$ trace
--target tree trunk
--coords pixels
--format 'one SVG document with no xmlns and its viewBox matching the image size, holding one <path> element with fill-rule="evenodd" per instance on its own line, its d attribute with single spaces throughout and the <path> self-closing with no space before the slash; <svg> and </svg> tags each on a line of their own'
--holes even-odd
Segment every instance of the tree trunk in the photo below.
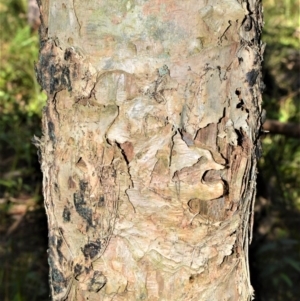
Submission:
<svg viewBox="0 0 300 301">
<path fill-rule="evenodd" d="M 253 294 L 249 279 L 248 245 L 251 240 L 256 173 L 256 163 L 260 150 L 258 137 L 261 125 L 261 78 L 260 71 L 263 51 L 259 40 L 262 22 L 260 1 L 212 0 L 149 0 L 71 1 L 51 0 L 40 3 L 42 20 L 40 57 L 36 69 L 39 82 L 48 95 L 48 101 L 43 113 L 43 137 L 35 141 L 40 147 L 44 195 L 49 231 L 49 247 L 50 285 L 53 300 L 121 300 L 212 300 L 250 300 Z"/>
</svg>

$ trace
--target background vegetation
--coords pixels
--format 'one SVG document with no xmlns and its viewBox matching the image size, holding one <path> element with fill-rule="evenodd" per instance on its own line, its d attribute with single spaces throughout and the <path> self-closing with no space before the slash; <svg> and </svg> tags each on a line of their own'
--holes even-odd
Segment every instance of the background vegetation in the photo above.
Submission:
<svg viewBox="0 0 300 301">
<path fill-rule="evenodd" d="M 49 300 L 48 293 L 47 273 L 48 273 L 46 250 L 47 246 L 47 230 L 45 214 L 43 208 L 41 190 L 42 179 L 35 149 L 31 142 L 33 135 L 41 135 L 41 111 L 46 99 L 35 79 L 34 62 L 38 56 L 38 34 L 29 27 L 26 14 L 27 6 L 27 0 L 5 0 L 0 2 L 1 38 L 0 44 L 1 50 L 0 89 L 0 301 Z"/>
<path fill-rule="evenodd" d="M 300 279 L 300 138 L 290 138 L 280 135 L 268 135 L 263 138 L 263 156 L 259 161 L 258 191 L 256 207 L 254 238 L 250 252 L 250 258 L 252 282 L 256 292 L 256 300 L 269 301 L 300 300 L 300 291 L 299 287 Z M 263 106 L 267 112 L 267 118 L 278 120 L 282 122 L 292 122 L 300 124 L 300 63 L 299 42 L 300 34 L 299 11 L 299 0 L 263 0 L 265 24 L 264 28 L 263 41 L 267 43 L 264 59 L 263 70 L 266 89 L 263 95 Z"/>
<path fill-rule="evenodd" d="M 1 36 L 0 105 L 0 300 L 9 301 L 22 301 L 49 300 L 48 296 L 47 234 L 46 218 L 43 208 L 41 188 L 41 175 L 35 148 L 31 142 L 33 135 L 41 136 L 41 111 L 46 99 L 36 81 L 33 67 L 38 55 L 38 35 L 28 24 L 26 13 L 27 0 L 5 0 L 0 4 Z M 268 135 L 263 138 L 263 156 L 259 164 L 258 193 L 256 205 L 256 220 L 250 257 L 252 282 L 256 291 L 256 301 L 271 301 L 300 300 L 300 184 L 300 152 L 299 139 L 289 138 L 279 135 Z M 300 81 L 299 74 L 300 68 L 299 45 L 300 30 L 299 21 L 299 2 L 295 0 L 263 0 L 265 16 L 265 24 L 263 40 L 267 43 L 264 66 L 264 79 L 266 86 L 264 97 L 264 107 L 267 112 L 267 118 L 275 119 L 284 122 L 300 122 L 299 99 Z"/>
</svg>

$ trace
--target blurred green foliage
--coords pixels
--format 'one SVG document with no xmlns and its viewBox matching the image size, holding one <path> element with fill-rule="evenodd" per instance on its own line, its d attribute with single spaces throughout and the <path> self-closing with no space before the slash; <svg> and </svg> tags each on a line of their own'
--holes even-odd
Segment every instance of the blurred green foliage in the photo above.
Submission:
<svg viewBox="0 0 300 301">
<path fill-rule="evenodd" d="M 263 156 L 259 162 L 258 193 L 256 209 L 254 240 L 251 247 L 250 258 L 252 282 L 256 291 L 256 300 L 263 301 L 271 301 L 300 300 L 300 292 L 299 288 L 300 278 L 300 139 L 290 138 L 280 135 L 267 135 L 263 140 Z M 300 123 L 300 102 L 299 97 L 300 93 L 300 66 L 299 43 L 300 34 L 299 13 L 299 0 L 278 1 L 274 0 L 263 0 L 265 25 L 263 35 L 263 41 L 267 43 L 264 59 L 263 70 L 266 89 L 263 95 L 263 106 L 267 112 L 267 118 L 274 119 L 284 122 Z"/>
<path fill-rule="evenodd" d="M 36 150 L 32 144 L 31 139 L 34 134 L 39 135 L 41 131 L 40 128 L 40 119 L 42 107 L 45 103 L 46 97 L 42 92 L 36 80 L 34 69 L 34 60 L 37 60 L 38 54 L 38 38 L 37 33 L 33 33 L 27 24 L 26 11 L 27 1 L 15 0 L 11 0 L 0 4 L 1 34 L 1 59 L 0 82 L 0 112 L 1 116 L 0 123 L 0 195 L 2 198 L 4 194 L 16 196 L 22 192 L 32 192 L 32 186 L 40 185 L 37 180 L 41 178 L 36 171 L 37 162 L 36 155 Z"/>
<path fill-rule="evenodd" d="M 27 0 L 5 0 L 0 3 L 1 37 L 0 106 L 0 200 L 8 199 L 8 202 L 0 202 L 0 231 L 12 225 L 6 214 L 11 207 L 10 198 L 28 195 L 35 200 L 41 200 L 41 176 L 35 148 L 30 142 L 33 135 L 41 136 L 41 113 L 46 97 L 40 90 L 36 80 L 33 65 L 38 56 L 38 36 L 27 24 L 26 16 Z M 263 157 L 259 163 L 258 192 L 254 238 L 251 250 L 250 259 L 252 280 L 258 301 L 271 301 L 300 300 L 300 237 L 300 151 L 299 140 L 276 135 L 263 138 Z M 264 65 L 264 80 L 267 88 L 263 96 L 267 117 L 285 122 L 300 122 L 299 102 L 300 79 L 299 74 L 300 68 L 299 45 L 300 32 L 299 17 L 299 0 L 263 0 L 265 21 L 263 41 L 267 43 Z M 43 275 L 47 275 L 46 250 L 46 236 L 40 237 L 38 231 L 30 233 L 36 223 L 33 214 L 26 214 L 26 220 L 21 231 L 0 244 L 0 299 L 6 301 L 47 300 L 47 283 Z M 44 228 L 46 229 L 45 216 L 40 212 Z"/>
<path fill-rule="evenodd" d="M 47 236 L 45 216 L 43 208 L 38 210 L 37 204 L 41 205 L 41 185 L 42 179 L 36 153 L 36 148 L 32 145 L 31 140 L 34 134 L 41 136 L 41 112 L 46 99 L 37 83 L 34 70 L 34 60 L 37 60 L 39 41 L 37 32 L 33 32 L 27 24 L 26 10 L 28 1 L 22 0 L 6 0 L 0 2 L 0 30 L 1 34 L 0 51 L 1 64 L 0 75 L 0 300 L 7 301 L 33 301 L 48 300 L 48 294 L 46 250 Z M 19 214 L 13 215 L 9 213 L 14 205 L 27 204 L 29 199 L 33 210 L 23 216 Z M 14 225 L 18 225 L 18 229 L 11 235 L 4 235 L 14 229 Z M 37 219 L 42 221 L 37 224 Z M 44 237 L 40 235 L 44 232 Z"/>
</svg>

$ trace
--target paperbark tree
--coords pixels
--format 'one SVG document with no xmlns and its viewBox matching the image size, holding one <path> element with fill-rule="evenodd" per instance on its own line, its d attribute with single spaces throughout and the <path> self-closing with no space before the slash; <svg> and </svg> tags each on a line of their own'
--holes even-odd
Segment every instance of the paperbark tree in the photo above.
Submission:
<svg viewBox="0 0 300 301">
<path fill-rule="evenodd" d="M 34 141 L 40 148 L 44 196 L 49 228 L 49 247 L 50 285 L 53 300 L 206 300 L 251 300 L 253 293 L 249 278 L 248 247 L 252 230 L 257 158 L 260 152 L 259 133 L 261 126 L 261 79 L 260 72 L 263 48 L 260 39 L 262 21 L 260 1 L 212 0 L 135 0 L 83 1 L 52 0 L 40 2 L 42 21 L 40 55 L 36 68 L 38 80 L 49 97 L 43 112 L 43 137 Z"/>
</svg>

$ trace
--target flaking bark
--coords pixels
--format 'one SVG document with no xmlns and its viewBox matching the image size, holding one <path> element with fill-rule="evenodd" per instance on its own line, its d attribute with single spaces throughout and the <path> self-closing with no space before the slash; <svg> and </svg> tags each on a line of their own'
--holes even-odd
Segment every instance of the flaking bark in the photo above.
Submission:
<svg viewBox="0 0 300 301">
<path fill-rule="evenodd" d="M 48 218 L 49 244 L 50 287 L 53 300 L 213 300 L 250 300 L 253 294 L 249 279 L 248 258 L 248 244 L 251 239 L 257 158 L 260 154 L 259 135 L 261 124 L 261 69 L 262 53 L 260 35 L 262 21 L 260 2 L 255 0 L 241 2 L 234 0 L 218 1 L 180 0 L 118 1 L 71 1 L 53 0 L 40 3 L 42 18 L 40 59 L 36 67 L 38 81 L 49 96 L 43 115 L 43 136 L 38 143 L 41 151 L 45 205 Z"/>
</svg>

